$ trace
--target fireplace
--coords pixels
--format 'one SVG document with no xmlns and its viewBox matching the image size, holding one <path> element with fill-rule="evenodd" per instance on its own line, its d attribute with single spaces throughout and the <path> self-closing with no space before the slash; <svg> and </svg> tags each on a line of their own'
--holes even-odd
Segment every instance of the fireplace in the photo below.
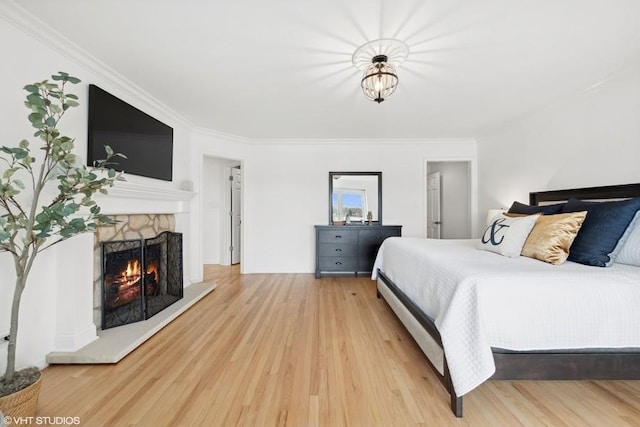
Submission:
<svg viewBox="0 0 640 427">
<path fill-rule="evenodd" d="M 153 238 L 102 242 L 102 330 L 144 320 L 151 317 L 182 298 L 183 294 L 183 285 L 182 234 L 166 231 Z"/>
</svg>

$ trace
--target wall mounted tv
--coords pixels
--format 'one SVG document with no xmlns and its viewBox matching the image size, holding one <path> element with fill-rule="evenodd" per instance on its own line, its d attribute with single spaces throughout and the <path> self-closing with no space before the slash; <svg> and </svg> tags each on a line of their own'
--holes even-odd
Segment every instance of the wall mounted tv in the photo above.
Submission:
<svg viewBox="0 0 640 427">
<path fill-rule="evenodd" d="M 94 85 L 89 85 L 88 118 L 88 146 L 87 165 L 93 165 L 96 160 L 104 159 L 106 155 L 103 146 L 108 145 L 116 152 L 124 154 L 127 158 L 114 158 L 112 168 L 130 174 L 160 179 L 168 181 L 172 181 L 173 139 L 173 129 L 161 122 Z"/>
</svg>

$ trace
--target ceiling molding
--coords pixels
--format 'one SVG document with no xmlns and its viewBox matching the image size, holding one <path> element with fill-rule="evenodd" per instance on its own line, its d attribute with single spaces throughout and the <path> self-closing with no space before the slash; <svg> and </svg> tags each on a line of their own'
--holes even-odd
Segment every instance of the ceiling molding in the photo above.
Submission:
<svg viewBox="0 0 640 427">
<path fill-rule="evenodd" d="M 383 145 L 413 145 L 440 144 L 445 143 L 450 144 L 465 143 L 463 144 L 476 143 L 476 139 L 472 137 L 463 137 L 459 138 L 455 137 L 442 138 L 406 138 L 384 139 L 369 139 L 365 138 L 359 139 L 285 139 L 263 138 L 250 138 L 247 142 L 251 144 L 264 145 L 325 145 L 329 144 L 342 145 L 360 145 L 364 144 Z"/>
<path fill-rule="evenodd" d="M 72 41 L 53 29 L 45 22 L 36 17 L 14 1 L 10 0 L 0 3 L 0 18 L 21 31 L 29 35 L 45 46 L 78 64 L 82 67 L 146 103 L 182 126 L 193 128 L 192 124 L 184 117 L 161 102 L 106 64 Z"/>
<path fill-rule="evenodd" d="M 255 138 L 242 136 L 223 132 L 201 127 L 192 128 L 193 133 L 194 133 L 230 142 L 252 145 L 269 146 L 294 145 L 339 145 L 343 146 L 348 145 L 363 145 L 363 144 L 404 146 L 411 145 L 440 144 L 444 143 L 451 144 L 473 144 L 477 143 L 476 139 L 472 137 L 411 138 L 402 138 L 370 139 L 365 138 L 359 139 L 348 138 L 334 139 L 322 139 L 270 138 Z"/>
<path fill-rule="evenodd" d="M 248 144 L 252 143 L 252 138 L 246 137 L 239 135 L 224 132 L 202 127 L 192 127 L 192 132 L 196 134 L 200 134 L 231 142 L 235 142 L 239 143 Z"/>
</svg>

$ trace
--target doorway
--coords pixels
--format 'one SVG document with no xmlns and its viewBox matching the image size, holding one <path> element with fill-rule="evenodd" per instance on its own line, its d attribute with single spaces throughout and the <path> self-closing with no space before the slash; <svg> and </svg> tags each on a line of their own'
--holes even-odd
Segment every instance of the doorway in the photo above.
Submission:
<svg viewBox="0 0 640 427">
<path fill-rule="evenodd" d="M 447 239 L 465 239 L 473 237 L 472 214 L 472 162 L 467 160 L 451 161 L 426 161 L 426 223 L 427 237 Z"/>
<path fill-rule="evenodd" d="M 208 264 L 228 265 L 240 263 L 242 237 L 240 233 L 242 226 L 242 170 L 240 161 L 216 157 L 204 156 L 203 164 L 202 207 L 202 216 L 203 220 L 202 235 L 203 264 Z M 237 184 L 237 190 L 231 189 Z M 235 177 L 234 181 L 229 177 Z"/>
</svg>

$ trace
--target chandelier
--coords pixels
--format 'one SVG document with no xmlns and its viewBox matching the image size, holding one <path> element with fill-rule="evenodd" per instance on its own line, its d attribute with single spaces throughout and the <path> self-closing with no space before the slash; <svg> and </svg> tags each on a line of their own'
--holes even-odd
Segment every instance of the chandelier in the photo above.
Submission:
<svg viewBox="0 0 640 427">
<path fill-rule="evenodd" d="M 365 70 L 361 81 L 361 85 L 363 92 L 368 99 L 380 103 L 393 94 L 399 83 L 396 66 L 407 59 L 409 51 L 408 47 L 404 42 L 394 39 L 379 39 L 367 43 L 359 47 L 354 53 L 352 57 L 352 61 L 355 67 Z"/>
</svg>

